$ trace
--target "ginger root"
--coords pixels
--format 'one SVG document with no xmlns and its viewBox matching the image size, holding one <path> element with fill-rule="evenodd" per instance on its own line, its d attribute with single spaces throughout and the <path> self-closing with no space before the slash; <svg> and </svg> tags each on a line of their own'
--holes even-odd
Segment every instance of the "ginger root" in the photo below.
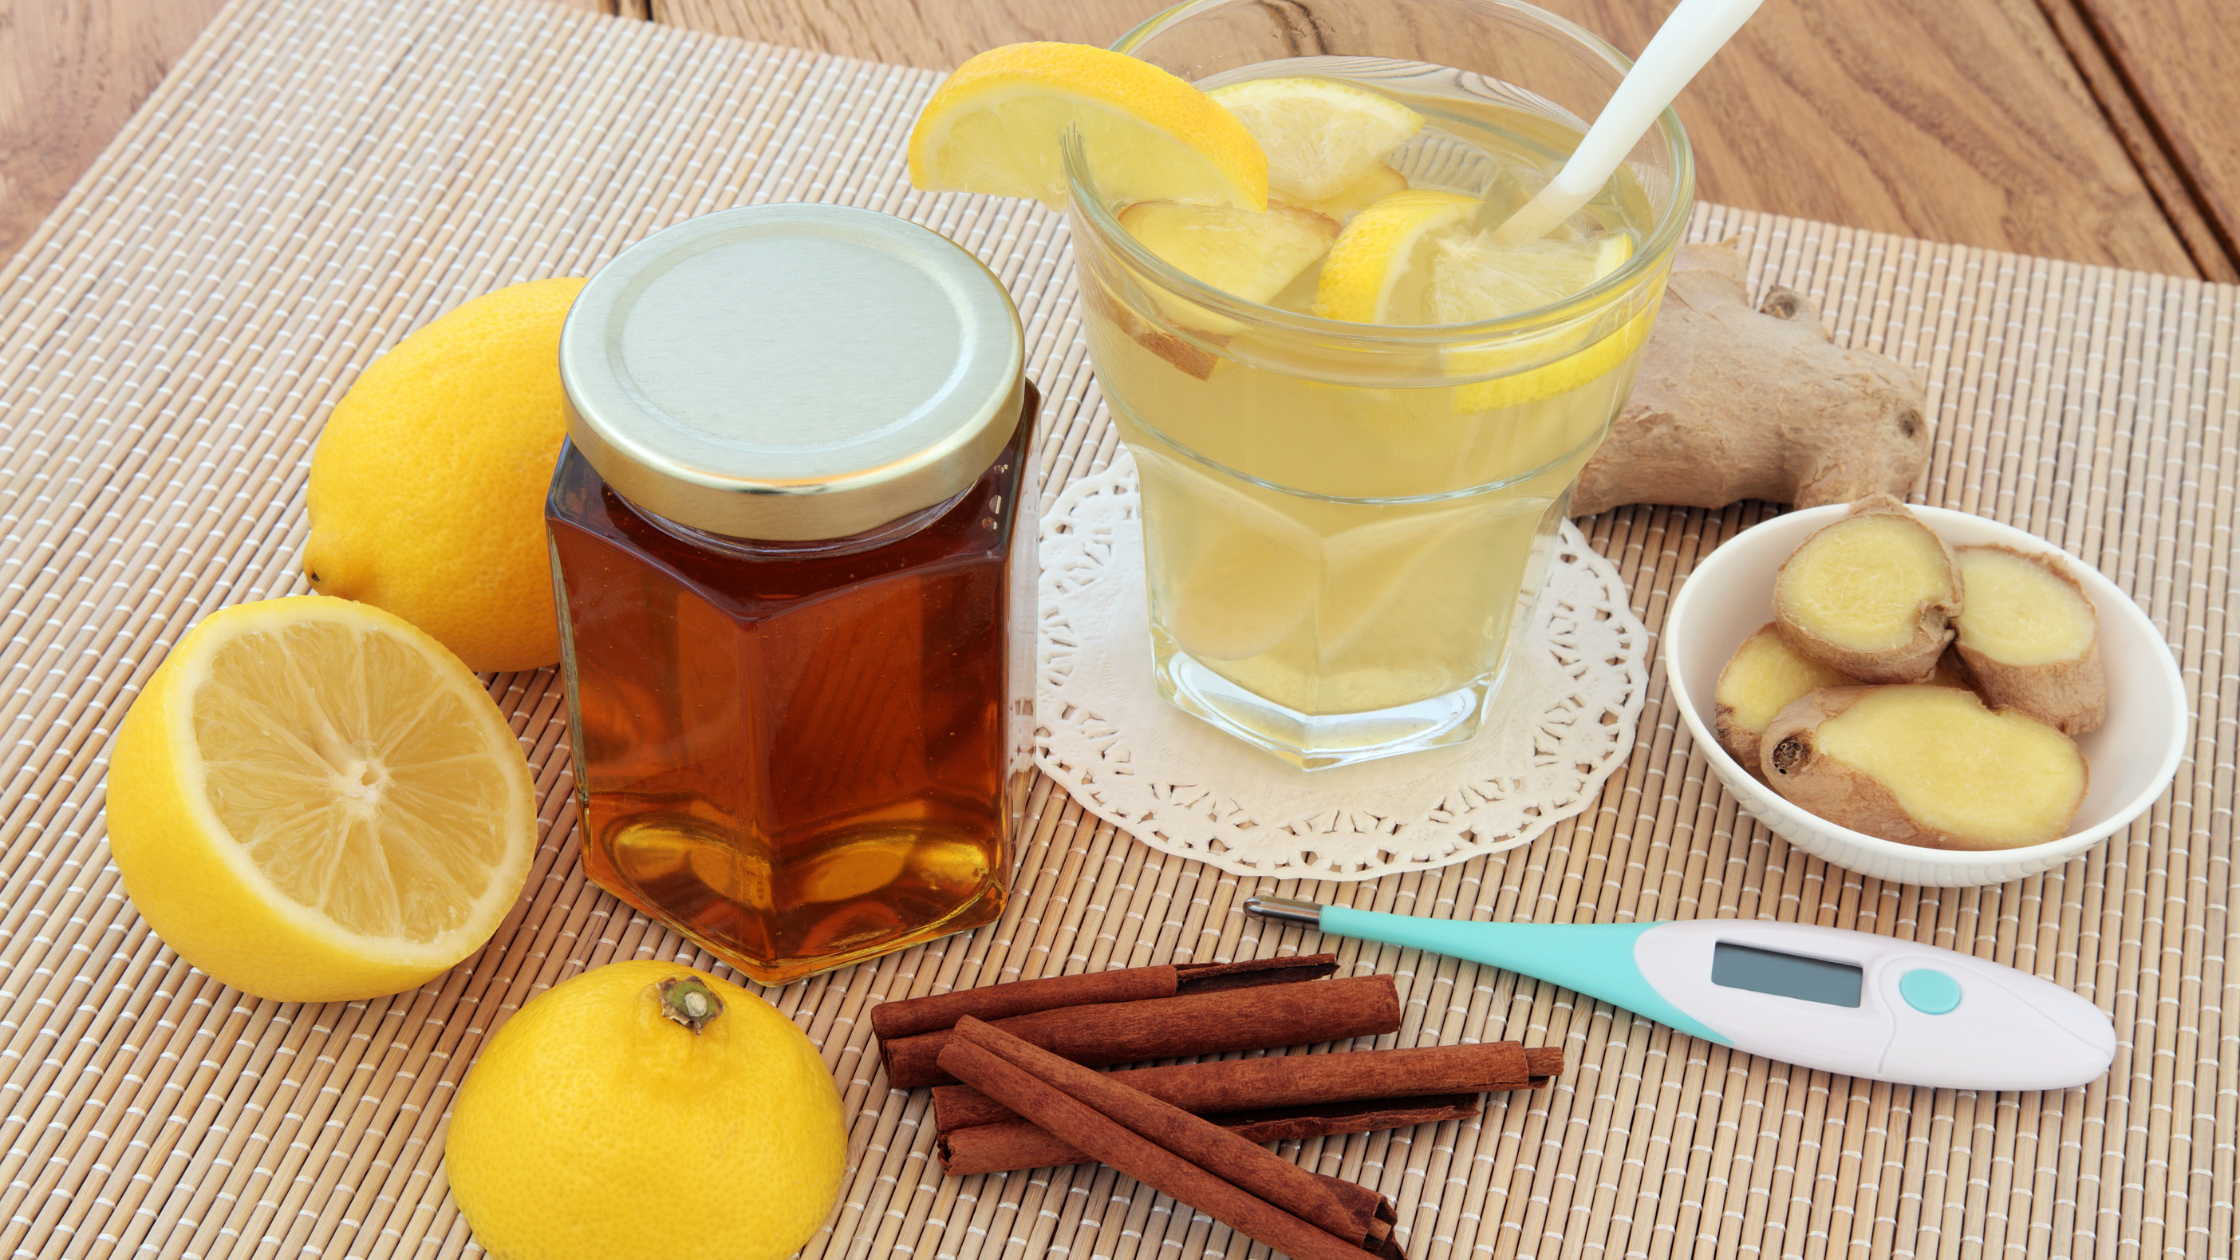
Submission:
<svg viewBox="0 0 2240 1260">
<path fill-rule="evenodd" d="M 2000 546 L 1961 547 L 1956 554 L 1963 581 L 1964 606 L 1955 620 L 1957 649 L 1985 700 L 1996 708 L 2014 708 L 2071 736 L 2097 729 L 2106 718 L 2107 684 L 2098 646 L 2096 610 L 2078 582 L 2051 556 L 2025 554 Z"/>
<path fill-rule="evenodd" d="M 2019 712 L 1988 710 L 1973 693 L 1928 684 L 1830 689 L 1815 692 L 1786 707 L 1764 730 L 1761 769 L 1766 779 L 1784 798 L 1838 825 L 1895 842 L 1950 849 L 2002 849 L 2047 842 L 2063 835 L 2083 802 L 2089 774 L 2082 754 L 2069 737 Z"/>
<path fill-rule="evenodd" d="M 1715 733 L 1719 743 L 1753 776 L 1761 777 L 1761 735 L 1776 715 L 1791 703 L 1816 690 L 1861 685 L 1859 681 L 1794 652 L 1779 635 L 1777 625 L 1769 623 L 1744 641 L 1723 669 L 1715 690 Z M 1927 684 L 1973 692 L 1974 684 L 1954 651 L 1950 648 L 1939 660 Z"/>
<path fill-rule="evenodd" d="M 1715 691 L 1715 731 L 1718 741 L 1750 774 L 1760 774 L 1760 736 L 1772 719 L 1790 704 L 1815 690 L 1856 685 L 1857 680 L 1796 653 L 1779 635 L 1775 624 L 1769 623 L 1744 641 L 1721 672 Z"/>
<path fill-rule="evenodd" d="M 1732 241 L 1722 245 L 1680 246 L 1654 328 L 1646 343 L 1635 388 L 1598 452 L 1587 464 L 1570 508 L 1573 515 L 1591 515 L 1622 504 L 1651 503 L 1717 508 L 1742 499 L 1788 502 L 1800 508 L 1857 500 L 1879 492 L 1904 496 L 1927 465 L 1930 440 L 1923 385 L 1916 371 L 1884 356 L 1837 346 L 1808 298 L 1778 286 L 1753 310 L 1743 280 L 1741 255 Z"/>
<path fill-rule="evenodd" d="M 1118 215 L 1121 225 L 1147 249 L 1182 272 L 1222 292 L 1255 303 L 1267 303 L 1323 257 L 1340 231 L 1339 221 L 1314 211 L 1272 202 L 1264 213 L 1239 208 L 1154 201 L 1129 205 Z M 1165 321 L 1206 334 L 1234 335 L 1240 327 L 1234 320 L 1184 299 L 1152 295 Z"/>
<path fill-rule="evenodd" d="M 1929 680 L 1954 634 L 1949 621 L 1962 607 L 1962 585 L 1953 556 L 1939 536 L 1892 497 L 1878 494 L 1855 505 L 1848 516 L 1815 532 L 1784 562 L 1775 579 L 1773 609 L 1780 635 L 1797 653 L 1846 675 L 1867 683 L 1914 683 Z"/>
</svg>

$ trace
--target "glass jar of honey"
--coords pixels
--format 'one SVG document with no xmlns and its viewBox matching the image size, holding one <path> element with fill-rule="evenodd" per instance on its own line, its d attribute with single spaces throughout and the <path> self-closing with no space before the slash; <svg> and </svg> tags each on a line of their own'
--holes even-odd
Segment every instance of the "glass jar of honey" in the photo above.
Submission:
<svg viewBox="0 0 2240 1260">
<path fill-rule="evenodd" d="M 547 500 L 585 870 L 593 881 L 765 983 L 779 983 L 993 921 L 1004 909 L 1031 761 L 1036 562 L 1030 451 L 1039 400 L 1024 376 L 1021 323 L 1000 282 L 967 253 L 935 233 L 888 215 L 825 205 L 772 205 L 722 211 L 663 230 L 600 269 L 573 305 L 560 344 L 570 432 Z"/>
</svg>

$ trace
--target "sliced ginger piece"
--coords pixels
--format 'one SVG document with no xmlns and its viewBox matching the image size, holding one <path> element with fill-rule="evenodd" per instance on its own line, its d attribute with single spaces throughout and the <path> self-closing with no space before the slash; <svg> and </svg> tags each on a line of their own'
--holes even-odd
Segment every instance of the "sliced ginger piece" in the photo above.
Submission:
<svg viewBox="0 0 2240 1260">
<path fill-rule="evenodd" d="M 1778 631 L 1796 652 L 1867 683 L 1910 683 L 1928 680 L 1954 634 L 1949 621 L 1961 608 L 1961 582 L 1952 554 L 1939 537 L 1893 497 L 1878 494 L 1854 505 L 1849 516 L 1814 533 L 1785 562 L 1776 578 L 1773 604 Z"/>
<path fill-rule="evenodd" d="M 1141 202 L 1125 208 L 1118 217 L 1123 227 L 1151 252 L 1191 277 L 1232 296 L 1256 303 L 1266 303 L 1327 252 L 1340 230 L 1337 221 L 1312 210 L 1276 203 L 1263 213 L 1225 206 L 1190 205 L 1171 202 Z"/>
<path fill-rule="evenodd" d="M 1718 508 L 1745 498 L 1790 503 L 1800 509 L 1854 501 L 1879 491 L 1903 496 L 1928 464 L 1932 430 L 1919 372 L 1880 354 L 1837 344 L 1808 297 L 1777 284 L 1754 302 L 1744 276 L 1744 256 L 1732 240 L 1720 245 L 1680 245 L 1642 353 L 1636 383 L 1601 447 L 1583 470 L 1570 510 L 1574 516 L 1597 514 L 1620 504 L 1651 503 Z"/>
<path fill-rule="evenodd" d="M 1965 591 L 1965 605 L 1956 620 L 1957 646 L 1985 700 L 1996 708 L 2014 708 L 2072 736 L 2099 728 L 2106 716 L 2107 683 L 2098 647 L 2096 611 L 2080 585 L 2053 556 L 2029 555 L 1997 545 L 1958 548 L 1956 556 Z"/>
<path fill-rule="evenodd" d="M 1753 774 L 1760 774 L 1760 735 L 1775 716 L 1796 700 L 1818 689 L 1856 685 L 1856 680 L 1793 651 L 1770 622 L 1743 642 L 1721 673 L 1715 693 L 1716 707 L 1715 730 L 1719 743 Z"/>
<path fill-rule="evenodd" d="M 1265 212 L 1167 202 L 1142 202 L 1127 207 L 1118 215 L 1123 228 L 1165 262 L 1214 288 L 1247 301 L 1268 303 L 1320 260 L 1340 231 L 1336 222 L 1312 211 L 1272 204 Z M 1142 318 L 1124 311 L 1116 298 L 1101 306 L 1136 342 L 1198 380 L 1208 379 L 1218 361 L 1214 350 L 1241 328 L 1237 321 L 1196 302 L 1166 294 L 1152 294 L 1154 315 Z"/>
<path fill-rule="evenodd" d="M 2051 841 L 2064 835 L 2083 802 L 2089 774 L 2082 754 L 2068 736 L 2017 711 L 1991 711 L 1972 693 L 1934 685 L 1836 688 L 1814 692 L 1785 708 L 1763 731 L 1761 768 L 1768 782 L 1785 798 L 1827 820 L 1886 840 L 1937 848 L 1981 850 L 2011 848 Z"/>
</svg>

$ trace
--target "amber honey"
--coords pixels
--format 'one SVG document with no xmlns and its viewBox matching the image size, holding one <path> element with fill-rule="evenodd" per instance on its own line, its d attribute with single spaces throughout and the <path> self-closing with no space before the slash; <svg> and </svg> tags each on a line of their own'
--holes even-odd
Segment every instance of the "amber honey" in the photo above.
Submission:
<svg viewBox="0 0 2240 1260">
<path fill-rule="evenodd" d="M 560 353 L 571 427 L 548 501 L 585 869 L 593 881 L 763 982 L 779 983 L 993 921 L 1004 911 L 1030 756 L 1035 565 L 1028 464 L 1038 398 L 1024 378 L 1017 317 L 999 283 L 965 252 L 927 230 L 874 213 L 830 206 L 761 206 L 722 212 L 656 234 L 595 275 L 571 311 Z"/>
<path fill-rule="evenodd" d="M 1033 559 L 1015 513 L 1032 407 L 1002 457 L 956 501 L 856 539 L 787 544 L 691 539 L 633 509 L 571 448 L 554 483 L 549 514 L 557 570 L 566 575 L 570 686 L 581 700 L 576 769 L 587 876 L 766 982 L 775 983 L 996 919 L 1004 907 L 1026 734 L 1005 699 L 1031 633 L 1013 635 L 1014 583 L 1034 581 Z"/>
</svg>

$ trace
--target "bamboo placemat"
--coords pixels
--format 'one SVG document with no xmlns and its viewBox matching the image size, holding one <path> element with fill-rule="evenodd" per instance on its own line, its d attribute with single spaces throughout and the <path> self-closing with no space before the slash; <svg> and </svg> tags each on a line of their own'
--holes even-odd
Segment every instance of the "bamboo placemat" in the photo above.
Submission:
<svg viewBox="0 0 2240 1260">
<path fill-rule="evenodd" d="M 710 962 L 582 882 L 559 689 L 550 671 L 491 680 L 530 753 L 543 799 L 543 846 L 524 901 L 483 953 L 420 992 L 314 1007 L 252 1001 L 188 969 L 147 931 L 122 893 L 102 840 L 102 777 L 113 724 L 173 641 L 204 612 L 298 589 L 304 469 L 321 421 L 359 370 L 408 331 L 471 296 L 528 277 L 589 272 L 625 245 L 685 216 L 748 201 L 822 198 L 907 214 L 976 249 L 1017 295 L 1045 393 L 1044 494 L 1108 461 L 1115 442 L 1083 360 L 1063 223 L 1020 203 L 915 194 L 902 172 L 901 139 L 936 75 L 495 1 L 245 0 L 225 12 L 0 279 L 0 476 L 0 817 L 5 1249 L 18 1256 L 452 1256 L 475 1252 L 439 1170 L 443 1120 L 455 1087 L 492 1028 L 532 995 L 587 967 L 634 955 Z M 1748 237 L 1755 279 L 1810 291 L 1845 339 L 1923 366 L 1938 425 L 1926 499 L 2051 536 L 2131 591 L 2169 636 L 2196 697 L 2194 754 L 2153 813 L 2082 860 L 2020 884 L 1954 891 L 1881 884 L 1795 852 L 1734 810 L 1654 683 L 1635 753 L 1589 813 L 1523 850 L 1358 887 L 1249 882 L 1130 843 L 1040 783 L 1010 912 L 999 926 L 767 993 L 823 1047 L 849 1105 L 855 1165 L 839 1211 L 808 1256 L 1093 1257 L 1266 1253 L 1103 1168 L 946 1180 L 931 1162 L 926 1096 L 890 1092 L 875 1074 L 866 1009 L 886 997 L 1107 966 L 1254 956 L 1310 943 L 1235 913 L 1242 895 L 1271 890 L 1414 913 L 1568 922 L 1735 915 L 1847 926 L 1974 952 L 2071 985 L 2114 1015 L 2123 1045 L 2106 1079 L 2066 1093 L 1980 1094 L 1872 1084 L 1750 1059 L 1508 974 L 1396 949 L 1348 944 L 1349 966 L 1395 974 L 1408 1004 L 1399 1044 L 1506 1036 L 1568 1049 L 1574 1065 L 1551 1092 L 1492 1099 L 1482 1120 L 1284 1147 L 1302 1162 L 1394 1196 L 1413 1256 L 2230 1256 L 2240 1127 L 2240 988 L 2230 958 L 2236 692 L 2234 316 L 2239 288 L 1982 252 L 1703 206 L 1694 235 Z M 1719 513 L 1637 508 L 1588 521 L 1652 629 L 1698 556 L 1765 514 L 1755 505 Z"/>
</svg>

